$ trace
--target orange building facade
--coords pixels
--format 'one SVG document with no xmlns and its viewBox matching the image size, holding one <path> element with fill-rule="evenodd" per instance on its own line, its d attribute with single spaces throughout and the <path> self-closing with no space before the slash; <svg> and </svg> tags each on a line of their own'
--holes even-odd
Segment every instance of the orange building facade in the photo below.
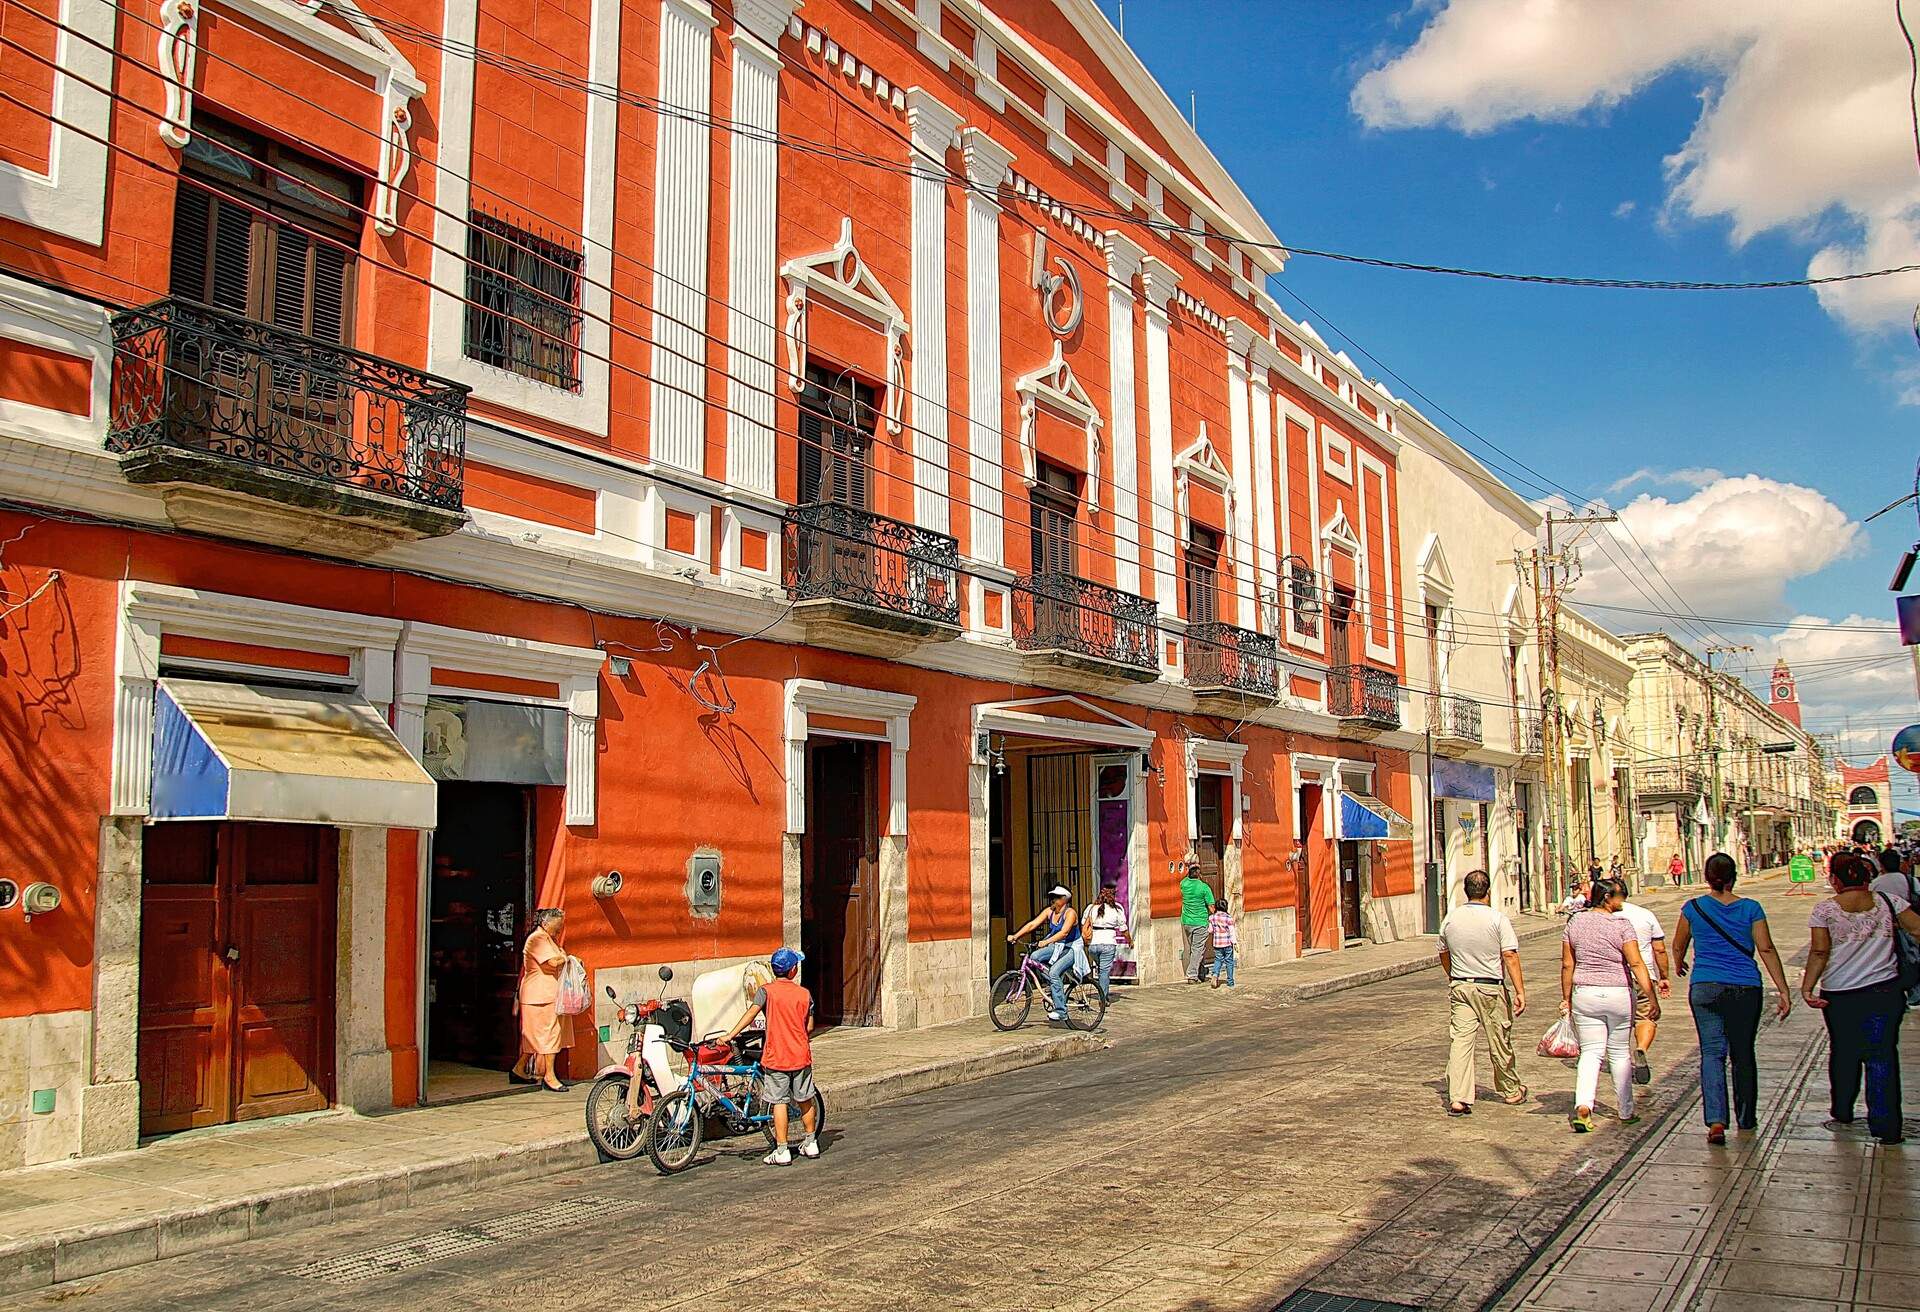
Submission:
<svg viewBox="0 0 1920 1312">
<path fill-rule="evenodd" d="M 0 877 L 57 889 L 56 909 L 0 911 L 0 1047 L 24 1054 L 0 1108 L 0 1166 L 131 1147 L 139 1135 L 328 1106 L 401 1106 L 497 1084 L 518 1050 L 512 994 L 532 910 L 557 905 L 602 1011 L 671 963 L 685 975 L 800 945 L 824 1020 L 905 1028 L 982 1015 L 1012 933 L 1060 882 L 1083 904 L 1112 881 L 1132 919 L 1122 976 L 1152 983 L 1181 973 L 1178 878 L 1191 859 L 1237 913 L 1249 965 L 1410 931 L 1417 888 L 1410 847 L 1393 402 L 1261 289 L 1284 250 L 1090 0 L 735 0 L 543 0 L 536 5 L 171 0 L 112 6 L 0 0 L 8 101 L 0 109 L 0 737 Z M 598 1017 L 580 1017 L 562 1070 L 588 1076 L 606 1056 Z"/>
</svg>

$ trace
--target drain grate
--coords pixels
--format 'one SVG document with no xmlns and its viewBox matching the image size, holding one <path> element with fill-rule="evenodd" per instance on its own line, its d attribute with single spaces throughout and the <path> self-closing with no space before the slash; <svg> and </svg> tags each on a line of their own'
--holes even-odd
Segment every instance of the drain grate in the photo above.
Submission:
<svg viewBox="0 0 1920 1312">
<path fill-rule="evenodd" d="M 1302 1288 L 1275 1307 L 1274 1312 L 1422 1312 L 1417 1305 L 1413 1305 L 1360 1298 Z"/>
<path fill-rule="evenodd" d="M 289 1274 L 335 1284 L 350 1285 L 472 1252 L 498 1243 L 547 1234 L 642 1206 L 638 1200 L 592 1196 L 563 1200 L 475 1224 L 451 1227 L 409 1240 L 292 1267 Z"/>
</svg>

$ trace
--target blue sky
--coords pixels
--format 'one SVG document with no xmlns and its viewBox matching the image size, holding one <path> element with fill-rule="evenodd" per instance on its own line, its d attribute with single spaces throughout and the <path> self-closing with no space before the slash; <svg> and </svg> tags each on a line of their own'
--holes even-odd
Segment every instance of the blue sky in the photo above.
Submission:
<svg viewBox="0 0 1920 1312">
<path fill-rule="evenodd" d="M 1409 50 L 1445 5 L 1307 0 L 1126 0 L 1124 35 L 1178 104 L 1196 91 L 1199 131 L 1286 242 L 1426 262 L 1537 272 L 1722 281 L 1804 276 L 1818 246 L 1859 235 L 1843 207 L 1761 231 L 1736 247 L 1731 221 L 1670 206 L 1667 158 L 1687 143 L 1703 113 L 1703 93 L 1723 93 L 1726 70 L 1629 51 L 1643 69 L 1625 93 L 1565 117 L 1523 112 L 1471 135 L 1454 125 L 1370 128 L 1351 102 L 1357 80 Z M 1549 289 L 1353 267 L 1295 256 L 1274 294 L 1336 344 L 1346 334 L 1432 400 L 1553 484 L 1592 497 L 1641 469 L 1707 468 L 1813 488 L 1855 522 L 1913 486 L 1917 407 L 1900 402 L 1920 361 L 1912 336 L 1841 323 L 1808 290 L 1696 293 Z M 1773 593 L 1757 587 L 1735 615 L 1892 616 L 1886 582 L 1895 557 L 1917 534 L 1910 508 L 1867 526 L 1852 554 Z M 1809 713 L 1820 728 L 1846 710 L 1881 721 L 1915 712 L 1908 672 L 1905 701 L 1886 708 L 1885 684 L 1850 689 L 1844 677 L 1822 679 L 1833 705 Z M 1383 373 L 1369 369 L 1494 465 L 1509 463 Z M 1642 481 L 1613 500 L 1649 493 L 1684 502 L 1695 487 Z M 1525 473 L 1500 472 L 1524 494 L 1538 495 Z M 1850 531 L 1837 523 L 1804 536 L 1808 541 Z M 1724 596 L 1695 607 L 1722 614 L 1732 603 Z M 1119 0 L 1100 0 L 1110 19 L 1119 18 Z M 1465 0 L 1492 9 L 1508 0 Z"/>
</svg>

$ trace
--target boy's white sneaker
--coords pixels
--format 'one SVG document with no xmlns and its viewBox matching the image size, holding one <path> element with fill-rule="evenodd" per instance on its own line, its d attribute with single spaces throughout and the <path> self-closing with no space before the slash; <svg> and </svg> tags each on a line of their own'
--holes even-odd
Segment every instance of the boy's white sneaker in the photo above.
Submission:
<svg viewBox="0 0 1920 1312">
<path fill-rule="evenodd" d="M 799 1151 L 801 1156 L 811 1159 L 820 1157 L 820 1150 L 816 1140 L 810 1136 L 801 1145 Z"/>
<path fill-rule="evenodd" d="M 783 1166 L 791 1164 L 792 1158 L 790 1150 L 786 1145 L 782 1144 L 771 1151 L 762 1161 L 766 1164 Z"/>
</svg>

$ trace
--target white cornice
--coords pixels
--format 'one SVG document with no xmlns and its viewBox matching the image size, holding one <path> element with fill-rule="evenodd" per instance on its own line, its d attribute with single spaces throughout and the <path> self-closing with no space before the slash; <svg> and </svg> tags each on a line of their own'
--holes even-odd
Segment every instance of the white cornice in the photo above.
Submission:
<svg viewBox="0 0 1920 1312">
<path fill-rule="evenodd" d="M 923 87 L 915 86 L 906 91 L 906 113 L 915 148 L 942 159 L 951 146 L 963 118 Z"/>
<path fill-rule="evenodd" d="M 1108 230 L 1104 235 L 1104 247 L 1109 275 L 1111 279 L 1131 292 L 1134 279 L 1140 275 L 1146 255 L 1143 247 L 1116 230 Z"/>
<path fill-rule="evenodd" d="M 1143 290 L 1150 305 L 1157 311 L 1165 313 L 1181 282 L 1181 275 L 1171 266 L 1157 257 L 1148 255 L 1139 261 Z"/>
<path fill-rule="evenodd" d="M 736 30 L 744 30 L 769 47 L 777 47 L 801 0 L 735 0 L 731 6 Z"/>
<path fill-rule="evenodd" d="M 1015 157 L 1012 151 L 995 140 L 985 131 L 977 127 L 968 127 L 961 130 L 959 136 L 964 165 L 970 181 L 977 187 L 995 192 L 1006 180 Z"/>
</svg>

